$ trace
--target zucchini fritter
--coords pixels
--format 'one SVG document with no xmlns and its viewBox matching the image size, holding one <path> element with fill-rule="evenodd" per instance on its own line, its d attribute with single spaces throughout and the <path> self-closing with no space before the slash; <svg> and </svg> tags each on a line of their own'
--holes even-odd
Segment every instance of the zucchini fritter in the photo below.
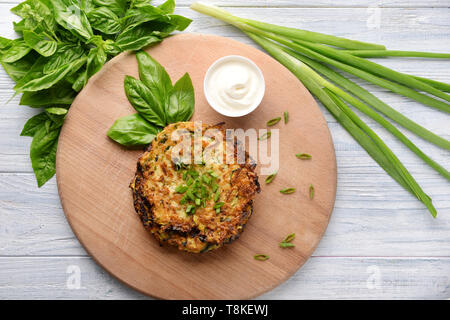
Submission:
<svg viewBox="0 0 450 320">
<path fill-rule="evenodd" d="M 208 157 L 206 161 L 195 165 L 193 155 L 189 154 L 191 161 L 184 163 L 173 155 L 173 148 L 181 142 L 172 140 L 172 134 L 180 129 L 194 136 L 194 122 L 179 122 L 168 126 L 161 131 L 138 161 L 136 174 L 130 185 L 133 193 L 135 209 L 147 230 L 151 232 L 161 244 L 167 243 L 189 252 L 197 253 L 216 249 L 238 238 L 245 226 L 253 211 L 253 198 L 260 189 L 254 163 L 245 152 L 245 163 L 237 164 L 237 141 L 232 142 L 234 162 L 227 164 L 225 151 L 227 147 L 225 131 L 219 127 L 202 125 L 202 150 L 213 147 L 222 151 L 223 157 Z M 223 141 L 218 141 L 204 133 L 211 128 L 216 128 L 222 133 Z M 194 139 L 190 139 L 192 154 L 195 152 Z M 182 151 L 178 157 L 183 158 Z"/>
</svg>

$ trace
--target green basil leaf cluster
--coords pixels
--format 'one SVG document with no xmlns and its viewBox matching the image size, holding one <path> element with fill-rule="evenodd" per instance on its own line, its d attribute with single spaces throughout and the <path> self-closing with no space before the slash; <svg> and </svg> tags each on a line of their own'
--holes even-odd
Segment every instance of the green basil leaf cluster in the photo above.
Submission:
<svg viewBox="0 0 450 320">
<path fill-rule="evenodd" d="M 138 51 L 136 55 L 139 73 L 139 79 L 129 76 L 125 76 L 124 83 L 124 87 L 125 93 L 130 103 L 138 113 L 120 118 L 116 120 L 107 133 L 108 137 L 119 143 L 128 147 L 133 146 L 140 146 L 149 144 L 160 130 L 168 124 L 183 121 L 187 121 L 193 116 L 195 104 L 194 90 L 191 79 L 188 73 L 185 74 L 173 85 L 169 75 L 164 68 L 154 59 L 144 51 Z"/>
<path fill-rule="evenodd" d="M 86 84 L 91 76 L 98 72 L 107 61 L 121 52 L 129 50 L 138 50 L 146 46 L 160 42 L 171 33 L 177 30 L 182 32 L 192 20 L 173 14 L 175 6 L 174 0 L 169 0 L 158 6 L 153 6 L 150 0 L 25 0 L 10 10 L 22 19 L 13 23 L 13 28 L 21 37 L 13 40 L 0 37 L 0 64 L 15 83 L 14 90 L 22 95 L 20 104 L 36 108 L 42 108 L 42 112 L 30 119 L 25 125 L 21 135 L 34 137 L 29 154 L 39 187 L 53 176 L 55 171 L 55 155 L 60 129 L 67 111 L 77 94 Z M 144 108 L 142 115 L 143 119 L 165 121 L 165 114 L 153 114 Z M 149 140 L 150 134 L 145 123 L 141 128 L 136 124 L 142 119 L 128 120 L 141 130 L 148 132 L 140 142 Z M 159 97 L 145 96 L 145 103 L 154 103 Z M 139 107 L 145 108 L 144 99 Z M 164 122 L 157 122 L 158 127 Z"/>
</svg>

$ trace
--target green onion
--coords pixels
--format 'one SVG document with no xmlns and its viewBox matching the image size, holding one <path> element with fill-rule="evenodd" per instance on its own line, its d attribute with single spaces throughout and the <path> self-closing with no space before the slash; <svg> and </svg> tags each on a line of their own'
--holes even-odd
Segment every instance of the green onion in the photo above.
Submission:
<svg viewBox="0 0 450 320">
<path fill-rule="evenodd" d="M 267 184 L 271 183 L 277 174 L 277 172 L 274 173 L 266 177 L 265 182 Z"/>
<path fill-rule="evenodd" d="M 216 202 L 219 200 L 220 196 L 220 191 L 218 191 L 215 193 L 214 200 Z"/>
<path fill-rule="evenodd" d="M 175 192 L 177 193 L 184 194 L 188 189 L 188 187 L 186 186 L 180 185 L 176 187 Z"/>
<path fill-rule="evenodd" d="M 335 83 L 337 83 L 342 87 L 354 95 L 359 98 L 402 126 L 426 140 L 445 149 L 450 150 L 450 142 L 431 132 L 421 126 L 403 115 L 385 103 L 357 84 L 322 64 L 290 50 L 287 52 L 308 65 Z"/>
<path fill-rule="evenodd" d="M 450 95 L 447 94 L 427 84 L 420 81 L 409 75 L 401 73 L 366 59 L 360 58 L 336 49 L 319 44 L 316 44 L 300 40 L 293 41 L 296 42 L 310 49 L 327 56 L 340 61 L 348 65 L 350 65 L 380 76 L 392 79 L 392 80 L 410 87 L 427 92 L 445 100 L 450 102 Z"/>
<path fill-rule="evenodd" d="M 366 150 L 393 178 L 425 204 L 433 216 L 436 217 L 436 211 L 429 198 L 423 191 L 417 183 L 403 166 L 399 160 L 394 156 L 392 152 L 370 128 L 366 125 L 340 100 L 330 91 L 323 88 L 311 78 L 310 69 L 304 64 L 294 58 L 285 52 L 282 47 L 260 37 L 252 34 L 247 34 L 299 78 L 308 89 L 310 91 L 319 98 L 324 105 L 349 132 Z"/>
<path fill-rule="evenodd" d="M 298 153 L 300 154 L 296 154 L 296 157 L 303 160 L 308 160 L 312 159 L 312 156 L 310 154 L 302 153 Z"/>
<path fill-rule="evenodd" d="M 310 183 L 309 190 L 309 198 L 312 199 L 314 198 L 315 190 L 313 185 L 311 184 Z"/>
<path fill-rule="evenodd" d="M 450 54 L 437 54 L 433 53 L 388 51 L 382 46 L 364 43 L 341 38 L 294 29 L 236 17 L 222 9 L 209 5 L 194 3 L 191 7 L 195 10 L 218 18 L 231 24 L 242 30 L 296 76 L 312 94 L 316 96 L 337 120 L 383 169 L 403 187 L 424 203 L 432 215 L 436 217 L 436 211 L 429 196 L 425 194 L 421 188 L 405 167 L 374 131 L 369 127 L 350 109 L 349 104 L 363 112 L 379 123 L 433 168 L 445 177 L 450 180 L 449 172 L 431 159 L 411 142 L 404 134 L 374 110 L 375 109 L 417 135 L 450 151 L 450 142 L 429 131 L 396 111 L 361 87 L 332 70 L 324 63 L 394 92 L 445 112 L 450 112 L 450 104 L 426 94 L 431 94 L 446 101 L 450 101 L 450 85 L 442 82 L 401 73 L 360 57 L 366 55 L 384 56 L 395 55 L 449 58 Z M 325 80 L 310 67 L 322 74 L 337 85 Z M 310 185 L 310 198 L 314 198 L 314 187 Z M 338 50 L 323 44 L 332 45 L 346 50 Z M 356 52 L 355 50 L 366 50 L 366 52 Z"/>
<path fill-rule="evenodd" d="M 207 172 L 209 173 L 208 174 L 213 178 L 218 178 L 218 174 L 211 170 Z"/>
<path fill-rule="evenodd" d="M 221 208 L 225 203 L 223 202 L 219 202 L 217 203 L 212 207 L 215 209 Z"/>
<path fill-rule="evenodd" d="M 268 121 L 267 121 L 266 125 L 267 123 L 267 126 L 272 126 L 278 123 L 281 119 L 281 117 L 277 117 L 277 118 L 272 119 Z"/>
<path fill-rule="evenodd" d="M 295 237 L 295 233 L 292 233 L 287 236 L 285 238 L 282 242 L 288 243 L 289 242 L 293 241 Z"/>
<path fill-rule="evenodd" d="M 188 170 L 188 174 L 193 178 L 197 178 L 199 175 L 199 173 L 194 170 Z"/>
<path fill-rule="evenodd" d="M 315 44 L 302 42 L 298 41 L 294 42 L 282 37 L 269 33 L 257 30 L 252 30 L 255 34 L 268 37 L 287 46 L 292 49 L 297 51 L 311 58 L 324 62 L 363 79 L 374 84 L 385 88 L 393 92 L 415 100 L 424 104 L 446 112 L 450 112 L 450 105 L 444 102 L 418 92 L 408 87 L 395 82 L 392 82 L 373 74 L 336 60 L 311 49 L 308 47 Z M 431 89 L 431 91 L 439 90 L 435 88 Z M 432 87 L 429 85 L 423 84 L 430 88 Z M 347 55 L 356 59 L 357 58 L 350 55 Z M 401 74 L 402 75 L 410 77 L 409 75 Z M 445 94 L 441 92 L 442 95 L 449 96 Z M 418 82 L 422 82 L 416 79 L 414 79 Z"/>
<path fill-rule="evenodd" d="M 255 257 L 254 258 L 255 260 L 264 261 L 268 260 L 270 257 L 268 255 L 262 254 L 257 254 L 253 256 Z"/>
<path fill-rule="evenodd" d="M 284 123 L 287 124 L 289 120 L 289 115 L 288 111 L 285 111 L 283 115 L 284 115 Z"/>
<path fill-rule="evenodd" d="M 195 201 L 195 199 L 196 199 L 194 195 L 193 195 L 191 190 L 188 190 L 186 193 L 187 198 L 191 200 L 191 201 Z"/>
<path fill-rule="evenodd" d="M 390 132 L 429 165 L 447 179 L 450 180 L 450 174 L 447 170 L 430 158 L 423 152 L 399 130 L 388 121 L 363 103 L 339 88 L 330 83 L 311 70 L 311 75 L 321 85 L 344 99 L 379 123 Z M 450 147 L 450 142 L 437 136 L 430 132 L 428 132 L 427 137 L 438 143 L 444 148 L 449 149 Z M 342 76 L 334 78 L 340 80 L 341 85 L 346 83 Z M 386 107 L 391 108 L 387 106 L 380 106 L 386 113 L 391 114 L 391 111 L 386 111 Z M 302 58 L 298 57 L 299 55 L 292 53 L 293 56 L 301 60 Z M 328 72 L 319 67 L 324 73 Z M 409 119 L 406 118 L 401 120 L 402 122 Z M 422 128 L 424 131 L 428 131 L 426 129 Z M 413 126 L 415 123 L 411 121 Z M 416 131 L 419 128 L 415 128 Z M 289 50 L 288 53 L 291 53 Z"/>
<path fill-rule="evenodd" d="M 445 83 L 437 81 L 430 79 L 417 76 L 413 76 L 413 77 L 434 87 L 445 92 L 450 92 L 450 84 Z"/>
<path fill-rule="evenodd" d="M 202 178 L 203 182 L 207 184 L 208 185 L 212 184 L 211 183 L 211 178 L 207 177 L 209 176 L 203 175 L 202 174 Z"/>
<path fill-rule="evenodd" d="M 291 243 L 286 242 L 282 242 L 278 245 L 283 248 L 295 247 L 295 245 Z"/>
<path fill-rule="evenodd" d="M 201 199 L 197 198 L 195 200 L 195 204 L 198 206 L 200 206 L 201 202 Z"/>
<path fill-rule="evenodd" d="M 190 177 L 187 181 L 186 184 L 189 186 L 193 184 L 194 180 Z"/>
<path fill-rule="evenodd" d="M 195 207 L 193 205 L 189 204 L 188 205 L 186 209 L 186 213 L 189 214 L 193 214 L 195 211 Z"/>
<path fill-rule="evenodd" d="M 296 189 L 294 188 L 287 188 L 280 190 L 280 193 L 285 194 L 290 194 L 294 193 Z"/>
<path fill-rule="evenodd" d="M 448 53 L 421 52 L 415 51 L 411 51 L 389 50 L 340 50 L 343 52 L 359 57 L 364 57 L 368 58 L 375 57 L 415 57 L 434 58 L 450 59 L 450 54 Z"/>
<path fill-rule="evenodd" d="M 271 131 L 269 131 L 265 133 L 258 138 L 258 140 L 265 140 L 271 137 Z"/>
</svg>

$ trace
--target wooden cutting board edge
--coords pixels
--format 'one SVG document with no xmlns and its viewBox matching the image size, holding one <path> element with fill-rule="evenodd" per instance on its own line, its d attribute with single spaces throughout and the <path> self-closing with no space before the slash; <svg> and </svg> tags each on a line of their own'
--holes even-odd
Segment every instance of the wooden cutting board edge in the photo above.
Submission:
<svg viewBox="0 0 450 320">
<path fill-rule="evenodd" d="M 102 263 L 90 250 L 81 239 L 77 230 L 74 226 L 71 219 L 68 215 L 63 193 L 61 192 L 62 186 L 64 183 L 59 174 L 60 170 L 59 152 L 57 152 L 56 171 L 57 185 L 62 207 L 70 227 L 81 244 L 86 251 L 93 260 L 115 278 L 129 287 L 145 295 L 159 299 L 163 299 L 166 297 L 161 297 L 156 294 L 151 294 L 115 275 L 108 266 Z M 302 267 L 311 256 L 316 249 L 328 226 L 333 209 L 328 215 L 326 222 L 319 236 L 319 240 L 307 255 L 303 255 L 303 263 L 299 264 L 297 269 L 283 277 L 278 283 L 273 283 L 273 285 L 265 288 L 248 296 L 236 297 L 236 299 L 251 299 L 259 296 L 277 287 L 286 281 Z M 86 86 L 93 83 L 110 69 L 114 67 L 114 65 L 120 62 L 124 55 L 130 55 L 135 54 L 130 52 L 124 52 L 113 58 L 104 65 L 102 69 L 89 79 Z M 329 128 L 327 128 L 330 138 L 332 155 L 335 159 L 334 164 L 334 185 L 333 187 L 334 191 L 333 200 L 331 204 L 331 208 L 334 208 L 337 186 L 337 166 L 334 146 Z M 183 34 L 174 35 L 178 37 L 182 36 L 199 35 L 215 38 L 222 38 L 224 37 L 209 34 L 205 35 L 198 33 L 183 33 Z M 83 90 L 77 96 L 73 103 L 74 103 L 83 96 Z M 61 132 L 61 136 L 64 140 L 64 125 Z M 238 41 L 231 39 L 226 40 L 234 42 L 244 45 Z M 327 123 L 322 113 L 320 113 L 323 122 Z M 261 51 L 261 53 L 272 59 L 272 57 Z M 304 87 L 302 83 L 298 80 L 300 85 Z M 320 107 L 315 103 L 317 108 Z M 69 112 L 74 109 L 70 108 Z M 283 69 L 285 67 L 280 64 Z"/>
</svg>

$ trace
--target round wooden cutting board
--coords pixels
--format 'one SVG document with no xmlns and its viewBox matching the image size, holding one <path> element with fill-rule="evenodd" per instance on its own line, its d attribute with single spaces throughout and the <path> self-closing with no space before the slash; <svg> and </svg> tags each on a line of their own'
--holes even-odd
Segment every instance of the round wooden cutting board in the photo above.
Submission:
<svg viewBox="0 0 450 320">
<path fill-rule="evenodd" d="M 180 34 L 167 39 L 146 51 L 164 66 L 174 82 L 186 72 L 190 74 L 194 85 L 196 104 L 193 119 L 212 124 L 224 121 L 227 128 L 265 129 L 267 120 L 283 115 L 284 111 L 289 110 L 289 124 L 282 121 L 270 129 L 280 129 L 279 159 L 280 164 L 277 176 L 271 184 L 264 184 L 265 176 L 260 176 L 262 191 L 255 199 L 254 212 L 244 232 L 238 240 L 217 250 L 202 254 L 185 253 L 170 247 L 160 247 L 152 235 L 146 232 L 135 211 L 129 184 L 135 172 L 137 160 L 143 151 L 123 148 L 108 138 L 106 132 L 116 119 L 135 112 L 125 96 L 123 85 L 124 75 L 131 75 L 138 78 L 137 62 L 134 53 L 124 53 L 111 60 L 91 79 L 73 103 L 61 132 L 57 156 L 57 178 L 60 197 L 67 218 L 75 234 L 91 256 L 110 273 L 128 285 L 150 296 L 166 299 L 246 299 L 255 297 L 275 287 L 293 275 L 306 261 L 318 244 L 326 228 L 333 208 L 336 191 L 336 161 L 332 140 L 324 118 L 311 95 L 291 73 L 276 61 L 261 51 L 239 42 L 218 36 L 195 34 Z M 227 55 L 240 55 L 250 58 L 262 69 L 266 83 L 266 93 L 261 105 L 251 114 L 241 118 L 227 118 L 217 113 L 207 104 L 203 91 L 203 79 L 207 69 L 216 59 Z M 278 244 L 289 233 L 295 233 L 294 248 L 281 249 Z M 252 256 L 260 253 L 270 255 L 270 260 L 257 262 Z M 287 187 L 296 187 L 296 192 L 289 195 L 280 194 L 279 190 Z M 298 160 L 295 153 L 310 153 L 313 160 Z M 314 184 L 315 191 L 314 200 L 309 198 L 309 185 Z"/>
</svg>

